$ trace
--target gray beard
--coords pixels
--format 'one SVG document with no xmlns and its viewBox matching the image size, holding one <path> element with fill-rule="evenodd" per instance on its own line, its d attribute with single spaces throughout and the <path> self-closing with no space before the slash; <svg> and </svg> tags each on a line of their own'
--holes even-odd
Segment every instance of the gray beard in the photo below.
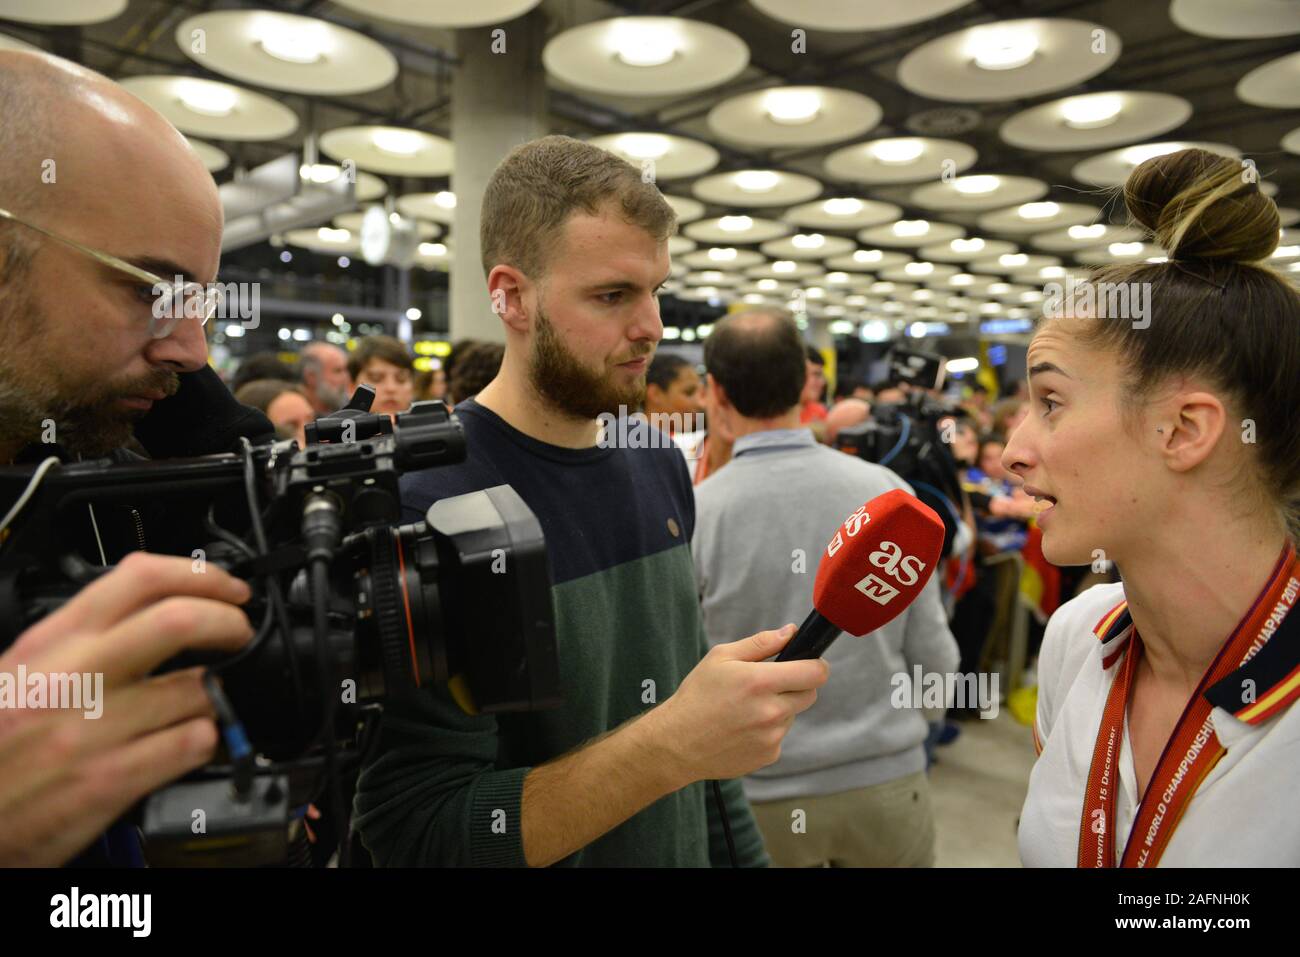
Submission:
<svg viewBox="0 0 1300 957">
<path fill-rule="evenodd" d="M 35 345 L 39 320 L 31 314 L 24 300 L 0 301 L 0 390 L 0 447 L 18 450 L 27 445 L 36 443 L 57 444 L 67 452 L 98 458 L 125 443 L 133 436 L 134 423 L 147 413 L 143 410 L 123 410 L 115 400 L 132 392 L 106 388 L 104 383 L 87 381 L 74 391 L 72 384 L 41 368 L 40 362 L 47 361 Z M 180 382 L 175 372 L 159 370 L 129 385 L 142 391 L 174 394 Z"/>
</svg>

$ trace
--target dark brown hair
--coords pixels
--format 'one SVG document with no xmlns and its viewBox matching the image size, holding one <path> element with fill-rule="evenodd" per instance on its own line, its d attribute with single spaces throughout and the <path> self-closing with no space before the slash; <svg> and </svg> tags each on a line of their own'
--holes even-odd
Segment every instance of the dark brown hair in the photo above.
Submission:
<svg viewBox="0 0 1300 957">
<path fill-rule="evenodd" d="M 411 353 L 404 343 L 394 337 L 385 335 L 365 336 L 358 341 L 355 350 L 350 353 L 348 360 L 348 367 L 350 375 L 355 382 L 364 368 L 373 359 L 379 359 L 409 371 L 414 370 L 414 361 Z"/>
<path fill-rule="evenodd" d="M 1286 519 L 1294 537 L 1300 529 L 1300 434 L 1293 417 L 1300 404 L 1300 290 L 1264 262 L 1279 243 L 1279 215 L 1275 203 L 1260 191 L 1253 166 L 1200 149 L 1188 149 L 1146 160 L 1133 170 L 1122 191 L 1130 215 L 1166 250 L 1168 261 L 1108 266 L 1092 271 L 1092 283 L 1148 284 L 1149 327 L 1105 315 L 1105 296 L 1096 296 L 1096 317 L 1084 325 L 1083 342 L 1111 349 L 1124 360 L 1126 409 L 1130 411 L 1173 375 L 1202 375 L 1222 391 L 1231 414 L 1255 422 L 1254 458 L 1261 490 Z"/>
<path fill-rule="evenodd" d="M 661 242 L 667 240 L 676 230 L 676 215 L 655 184 L 644 179 L 640 170 L 615 154 L 567 136 L 551 135 L 523 144 L 511 151 L 494 171 L 486 187 L 481 208 L 480 243 L 485 276 L 498 264 L 512 265 L 536 281 L 543 277 L 558 243 L 557 232 L 573 212 L 581 210 L 595 216 L 606 203 L 612 202 L 626 221 L 645 230 Z"/>
<path fill-rule="evenodd" d="M 504 358 L 505 347 L 499 343 L 477 342 L 460 352 L 447 386 L 453 403 L 459 403 L 476 395 L 497 376 Z"/>
<path fill-rule="evenodd" d="M 241 385 L 235 392 L 236 402 L 256 408 L 263 412 L 267 412 L 271 404 L 281 395 L 288 392 L 296 393 L 306 399 L 306 395 L 302 389 L 293 383 L 282 379 L 257 379 Z"/>
<path fill-rule="evenodd" d="M 756 310 L 728 316 L 714 323 L 711 333 L 705 342 L 704 359 L 708 373 L 722 386 L 728 399 L 740 414 L 748 418 L 770 419 L 788 412 L 799 404 L 807 374 L 805 347 L 794 321 L 785 313 Z"/>
</svg>

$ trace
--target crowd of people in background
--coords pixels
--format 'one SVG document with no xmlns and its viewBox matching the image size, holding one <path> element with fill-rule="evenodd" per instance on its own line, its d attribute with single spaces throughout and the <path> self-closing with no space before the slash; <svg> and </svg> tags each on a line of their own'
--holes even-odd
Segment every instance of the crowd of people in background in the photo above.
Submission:
<svg viewBox="0 0 1300 957">
<path fill-rule="evenodd" d="M 415 356 L 408 345 L 393 336 L 371 335 L 357 340 L 351 352 L 327 342 L 310 342 L 299 353 L 261 352 L 244 357 L 225 380 L 238 401 L 266 413 L 282 439 L 296 439 L 301 447 L 306 445 L 305 425 L 315 418 L 335 412 L 349 402 L 358 386 L 366 385 L 375 391 L 370 411 L 394 416 L 409 409 L 415 401 L 439 400 L 451 407 L 472 397 L 498 374 L 504 354 L 504 345 L 467 339 L 454 343 L 446 357 L 432 367 L 417 372 Z"/>
</svg>

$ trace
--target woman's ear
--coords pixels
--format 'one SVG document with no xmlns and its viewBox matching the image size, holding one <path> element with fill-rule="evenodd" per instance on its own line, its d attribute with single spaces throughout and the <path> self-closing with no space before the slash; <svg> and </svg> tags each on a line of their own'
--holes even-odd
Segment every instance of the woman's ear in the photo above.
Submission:
<svg viewBox="0 0 1300 957">
<path fill-rule="evenodd" d="M 1227 427 L 1228 419 L 1227 411 L 1218 397 L 1208 391 L 1187 391 L 1177 393 L 1164 404 L 1163 413 L 1155 418 L 1155 435 L 1161 454 L 1172 469 L 1179 472 L 1189 471 L 1209 458 Z"/>
</svg>

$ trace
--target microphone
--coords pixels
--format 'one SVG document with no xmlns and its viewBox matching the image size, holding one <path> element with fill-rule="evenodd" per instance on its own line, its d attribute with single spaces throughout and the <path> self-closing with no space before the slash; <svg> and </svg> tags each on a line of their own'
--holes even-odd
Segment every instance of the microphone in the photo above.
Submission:
<svg viewBox="0 0 1300 957">
<path fill-rule="evenodd" d="M 944 523 L 933 510 L 903 489 L 894 489 L 872 499 L 848 517 L 832 538 L 817 569 L 813 598 L 814 609 L 775 660 L 781 661 L 819 658 L 843 631 L 858 637 L 882 627 L 906 609 L 920 595 L 940 559 L 945 535 Z"/>
</svg>

